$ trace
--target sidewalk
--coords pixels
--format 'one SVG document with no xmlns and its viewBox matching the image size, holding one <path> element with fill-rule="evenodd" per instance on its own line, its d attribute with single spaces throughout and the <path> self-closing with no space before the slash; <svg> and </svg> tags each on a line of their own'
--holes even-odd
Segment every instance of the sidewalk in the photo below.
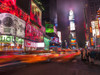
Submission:
<svg viewBox="0 0 100 75">
<path fill-rule="evenodd" d="M 99 65 L 100 65 L 100 60 L 94 60 L 94 64 Z"/>
</svg>

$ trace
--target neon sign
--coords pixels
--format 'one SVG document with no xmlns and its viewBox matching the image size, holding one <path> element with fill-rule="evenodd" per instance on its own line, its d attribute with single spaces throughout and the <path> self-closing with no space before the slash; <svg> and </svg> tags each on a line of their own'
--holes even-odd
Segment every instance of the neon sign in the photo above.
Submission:
<svg viewBox="0 0 100 75">
<path fill-rule="evenodd" d="M 1 35 L 0 36 L 0 42 L 10 43 L 14 41 L 14 37 L 13 36 Z"/>
</svg>

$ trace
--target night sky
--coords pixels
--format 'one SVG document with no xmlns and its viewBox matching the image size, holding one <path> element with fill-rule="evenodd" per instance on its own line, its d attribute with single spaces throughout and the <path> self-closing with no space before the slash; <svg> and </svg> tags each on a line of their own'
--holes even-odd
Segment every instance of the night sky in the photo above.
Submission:
<svg viewBox="0 0 100 75">
<path fill-rule="evenodd" d="M 84 27 L 84 6 L 82 0 L 57 0 L 57 7 L 58 21 L 58 31 L 59 29 L 62 33 L 62 40 L 66 40 L 69 41 L 69 29 L 68 31 L 69 22 L 68 17 L 69 11 L 71 8 L 74 12 L 75 16 L 76 30 L 77 42 L 80 44 L 78 45 L 82 47 L 85 41 L 85 35 L 84 30 L 85 32 Z"/>
</svg>

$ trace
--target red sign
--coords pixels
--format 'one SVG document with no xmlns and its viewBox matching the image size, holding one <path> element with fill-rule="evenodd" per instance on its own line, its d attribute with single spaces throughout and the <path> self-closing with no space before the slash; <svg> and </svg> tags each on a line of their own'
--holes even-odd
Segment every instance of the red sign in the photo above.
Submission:
<svg viewBox="0 0 100 75">
<path fill-rule="evenodd" d="M 19 8 L 18 7 L 17 5 L 16 7 L 16 0 L 0 0 L 0 4 L 1 2 L 0 7 L 0 12 L 3 13 L 10 13 L 17 16 L 18 17 L 29 23 L 30 23 L 30 16 L 23 11 Z"/>
<path fill-rule="evenodd" d="M 30 42 L 32 41 L 25 40 L 25 46 L 28 47 L 36 47 L 36 43 L 34 42 Z"/>
</svg>

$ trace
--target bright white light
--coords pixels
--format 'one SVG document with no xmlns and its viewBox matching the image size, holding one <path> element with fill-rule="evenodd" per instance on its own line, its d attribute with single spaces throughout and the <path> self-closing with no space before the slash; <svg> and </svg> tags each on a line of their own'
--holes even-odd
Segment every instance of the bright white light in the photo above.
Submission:
<svg viewBox="0 0 100 75">
<path fill-rule="evenodd" d="M 95 36 L 96 34 L 96 32 L 94 28 L 92 31 L 92 35 Z"/>
<path fill-rule="evenodd" d="M 99 32 L 98 21 L 93 21 L 91 22 L 92 30 L 92 35 L 94 36 L 98 36 L 100 33 Z"/>
<path fill-rule="evenodd" d="M 27 41 L 25 39 L 25 46 L 28 47 L 36 47 L 36 43 L 35 42 Z"/>
<path fill-rule="evenodd" d="M 14 46 L 13 42 L 12 44 L 11 42 L 11 46 Z"/>
<path fill-rule="evenodd" d="M 96 29 L 96 35 L 99 36 L 100 32 L 99 34 L 99 29 Z"/>
<path fill-rule="evenodd" d="M 45 47 L 45 46 L 44 42 L 39 42 L 41 43 L 36 43 L 36 46 L 39 47 Z"/>
<path fill-rule="evenodd" d="M 70 21 L 70 30 L 75 30 L 75 23 L 72 21 Z"/>
<path fill-rule="evenodd" d="M 69 20 L 74 20 L 74 16 L 69 16 Z"/>
<path fill-rule="evenodd" d="M 59 42 L 61 43 L 61 32 L 59 30 L 57 33 L 59 38 Z"/>
<path fill-rule="evenodd" d="M 75 36 L 75 32 L 71 32 L 70 34 L 71 34 L 74 39 Z"/>
<path fill-rule="evenodd" d="M 70 9 L 69 15 L 74 15 L 73 11 L 71 10 Z"/>
<path fill-rule="evenodd" d="M 69 20 L 74 20 L 74 14 L 72 10 L 70 10 L 69 13 Z"/>
</svg>

